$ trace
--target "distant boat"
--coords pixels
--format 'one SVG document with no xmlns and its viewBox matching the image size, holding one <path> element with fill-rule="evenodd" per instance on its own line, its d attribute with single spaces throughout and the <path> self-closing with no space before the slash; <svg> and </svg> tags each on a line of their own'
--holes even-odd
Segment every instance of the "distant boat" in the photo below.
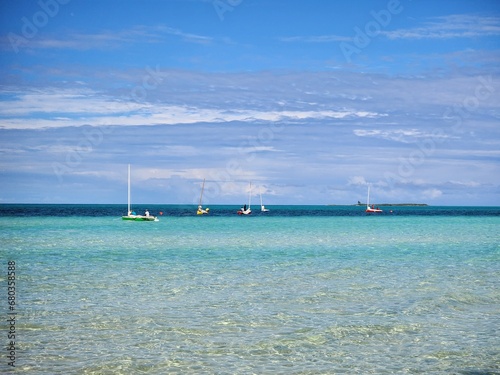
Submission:
<svg viewBox="0 0 500 375">
<path fill-rule="evenodd" d="M 250 184 L 249 200 L 248 207 L 247 208 L 246 204 L 238 211 L 237 212 L 238 215 L 248 215 L 252 213 L 251 208 L 251 196 L 252 190 L 251 181 Z"/>
<path fill-rule="evenodd" d="M 368 189 L 367 204 L 365 212 L 368 213 L 379 213 L 384 211 L 380 210 L 382 209 L 376 208 L 374 206 L 373 204 L 370 208 L 370 202 L 369 204 L 370 198 L 370 185 L 368 185 Z"/>
<path fill-rule="evenodd" d="M 202 201 L 203 197 L 204 187 L 205 183 L 205 179 L 204 178 L 202 185 L 202 187 L 200 195 L 199 203 L 197 211 L 197 215 L 199 215 L 208 214 L 210 210 L 209 208 L 203 209 Z"/>
<path fill-rule="evenodd" d="M 262 199 L 262 194 L 260 193 L 259 192 L 260 196 L 261 212 L 267 212 L 270 210 L 266 208 L 265 207 L 263 204 Z"/>
<path fill-rule="evenodd" d="M 159 221 L 157 217 L 150 215 L 148 210 L 146 208 L 145 214 L 143 215 L 138 215 L 134 212 L 131 210 L 130 203 L 130 163 L 128 166 L 128 200 L 127 215 L 122 217 L 123 220 L 136 221 Z"/>
</svg>

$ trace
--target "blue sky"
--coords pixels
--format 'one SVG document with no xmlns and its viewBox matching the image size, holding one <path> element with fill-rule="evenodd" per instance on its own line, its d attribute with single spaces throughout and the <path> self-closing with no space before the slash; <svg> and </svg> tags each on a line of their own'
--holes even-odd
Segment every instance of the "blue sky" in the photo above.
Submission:
<svg viewBox="0 0 500 375">
<path fill-rule="evenodd" d="M 126 203 L 127 163 L 132 164 L 132 200 L 136 203 L 197 203 L 202 179 L 206 179 L 205 203 L 240 204 L 245 201 L 250 180 L 255 194 L 262 193 L 266 204 L 351 204 L 364 200 L 369 182 L 374 202 L 421 202 L 433 205 L 500 205 L 500 3 L 493 0 L 306 1 L 282 0 L 209 0 L 119 1 L 47 0 L 35 1 L 3 0 L 0 4 L 0 182 L 0 203 Z"/>
</svg>

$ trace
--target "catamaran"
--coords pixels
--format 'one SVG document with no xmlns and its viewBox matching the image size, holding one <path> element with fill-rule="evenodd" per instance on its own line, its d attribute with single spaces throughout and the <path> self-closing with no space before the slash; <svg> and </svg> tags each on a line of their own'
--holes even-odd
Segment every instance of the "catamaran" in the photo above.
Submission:
<svg viewBox="0 0 500 375">
<path fill-rule="evenodd" d="M 238 215 L 248 215 L 252 213 L 251 208 L 251 202 L 252 186 L 250 181 L 249 203 L 247 208 L 246 204 L 238 211 L 237 212 Z"/>
<path fill-rule="evenodd" d="M 208 214 L 210 210 L 209 208 L 203 209 L 202 201 L 204 189 L 205 182 L 205 178 L 203 181 L 200 197 L 197 211 L 197 215 L 199 215 Z"/>
<path fill-rule="evenodd" d="M 368 213 L 378 213 L 383 212 L 381 209 L 377 208 L 375 208 L 373 204 L 372 204 L 371 208 L 369 203 L 370 195 L 370 185 L 368 185 L 368 191 L 367 202 L 367 206 L 365 212 Z"/>
<path fill-rule="evenodd" d="M 147 210 L 146 210 L 144 215 L 138 215 L 134 212 L 131 210 L 130 203 L 130 163 L 128 166 L 128 202 L 127 215 L 123 216 L 122 217 L 123 220 L 140 221 L 159 221 L 157 217 L 150 215 L 149 211 Z"/>
</svg>

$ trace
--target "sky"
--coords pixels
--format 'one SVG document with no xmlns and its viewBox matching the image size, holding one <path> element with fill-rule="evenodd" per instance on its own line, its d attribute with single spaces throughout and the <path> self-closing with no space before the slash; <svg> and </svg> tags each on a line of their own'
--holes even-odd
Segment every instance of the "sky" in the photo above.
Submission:
<svg viewBox="0 0 500 375">
<path fill-rule="evenodd" d="M 202 182 L 205 178 L 204 204 L 243 204 L 251 186 L 254 203 L 261 193 L 266 206 L 285 204 L 352 204 L 365 201 L 369 184 L 372 203 L 426 203 L 430 205 L 500 205 L 500 2 L 493 0 L 379 0 L 339 1 L 314 0 L 99 0 L 0 0 L 0 203 L 127 203 L 127 164 L 131 165 L 131 203 L 197 204 Z"/>
</svg>

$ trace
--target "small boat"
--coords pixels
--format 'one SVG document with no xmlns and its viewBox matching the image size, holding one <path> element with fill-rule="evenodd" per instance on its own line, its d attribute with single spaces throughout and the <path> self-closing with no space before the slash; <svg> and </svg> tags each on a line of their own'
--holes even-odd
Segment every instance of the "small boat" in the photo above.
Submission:
<svg viewBox="0 0 500 375">
<path fill-rule="evenodd" d="M 249 200 L 248 207 L 247 208 L 246 204 L 238 211 L 237 212 L 238 215 L 248 215 L 252 213 L 251 208 L 251 196 L 252 190 L 251 181 L 250 184 Z"/>
<path fill-rule="evenodd" d="M 372 204 L 371 208 L 370 205 L 369 201 L 370 197 L 370 185 L 368 185 L 368 189 L 367 204 L 365 212 L 368 213 L 379 213 L 383 212 L 381 209 L 377 208 Z"/>
<path fill-rule="evenodd" d="M 208 214 L 210 210 L 209 208 L 203 209 L 202 201 L 204 189 L 205 181 L 205 179 L 204 178 L 202 185 L 201 193 L 200 196 L 199 203 L 197 211 L 197 215 L 199 215 Z"/>
<path fill-rule="evenodd" d="M 262 194 L 260 193 L 259 192 L 260 196 L 261 212 L 267 212 L 270 210 L 268 209 L 263 205 L 262 198 Z"/>
<path fill-rule="evenodd" d="M 137 221 L 159 221 L 157 217 L 150 215 L 149 210 L 148 212 L 147 208 L 144 215 L 138 215 L 133 211 L 131 210 L 130 205 L 130 163 L 128 166 L 128 205 L 127 214 L 128 215 L 122 216 L 122 220 Z"/>
</svg>

